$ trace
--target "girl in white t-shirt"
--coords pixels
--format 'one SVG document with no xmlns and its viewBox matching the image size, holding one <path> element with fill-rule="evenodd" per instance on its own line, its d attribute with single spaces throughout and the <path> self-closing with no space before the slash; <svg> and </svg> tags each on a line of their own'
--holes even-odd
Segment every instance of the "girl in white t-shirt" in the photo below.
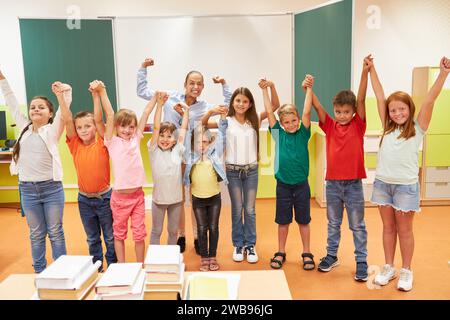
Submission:
<svg viewBox="0 0 450 320">
<path fill-rule="evenodd" d="M 165 213 L 167 210 L 168 222 L 167 226 L 168 236 L 167 244 L 172 245 L 177 245 L 179 220 L 183 204 L 182 183 L 182 159 L 185 148 L 184 143 L 189 120 L 189 108 L 185 103 L 180 103 L 184 110 L 181 127 L 178 131 L 174 124 L 170 122 L 161 122 L 162 109 L 168 98 L 168 94 L 164 92 L 159 92 L 157 99 L 157 107 L 154 118 L 154 126 L 152 138 L 148 143 L 149 154 L 152 170 L 153 183 L 152 206 L 152 227 L 150 244 L 160 244 L 160 239 L 163 227 Z"/>
<path fill-rule="evenodd" d="M 366 59 L 370 66 L 370 73 L 373 89 L 376 96 L 379 114 L 384 130 L 379 150 L 372 202 L 378 205 L 383 224 L 383 243 L 386 263 L 381 273 L 376 276 L 374 282 L 379 285 L 385 285 L 397 275 L 394 266 L 394 259 L 397 235 L 399 239 L 402 258 L 402 266 L 397 288 L 403 291 L 412 290 L 413 276 L 411 269 L 411 262 L 414 248 L 413 225 L 414 213 L 420 211 L 419 203 L 420 197 L 418 177 L 419 169 L 418 159 L 420 146 L 431 119 L 434 103 L 439 94 L 450 71 L 450 60 L 444 57 L 440 62 L 440 72 L 423 103 L 416 120 L 414 120 L 415 108 L 413 100 L 407 93 L 398 91 L 385 98 L 384 92 L 371 59 Z"/>
<path fill-rule="evenodd" d="M 228 110 L 228 127 L 226 133 L 226 147 L 225 164 L 232 210 L 232 240 L 234 248 L 232 257 L 235 262 L 243 261 L 245 253 L 248 263 L 255 263 L 259 260 L 255 249 L 256 239 L 256 222 L 255 205 L 258 181 L 259 137 L 259 129 L 261 121 L 267 117 L 266 112 L 257 113 L 253 96 L 249 88 L 241 87 L 234 91 Z M 273 82 L 263 79 L 259 83 L 260 88 L 270 88 L 272 103 L 275 111 L 279 106 L 278 96 Z M 226 107 L 220 106 L 208 111 L 201 122 L 211 128 L 218 126 L 216 122 L 207 122 L 212 115 L 226 113 Z"/>
</svg>

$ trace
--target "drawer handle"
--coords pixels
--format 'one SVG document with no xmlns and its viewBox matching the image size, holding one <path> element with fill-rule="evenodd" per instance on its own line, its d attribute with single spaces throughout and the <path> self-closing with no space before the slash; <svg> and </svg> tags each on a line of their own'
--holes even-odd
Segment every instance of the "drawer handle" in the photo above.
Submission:
<svg viewBox="0 0 450 320">
<path fill-rule="evenodd" d="M 448 184 L 448 182 L 438 182 L 434 184 L 437 186 L 447 186 Z"/>
</svg>

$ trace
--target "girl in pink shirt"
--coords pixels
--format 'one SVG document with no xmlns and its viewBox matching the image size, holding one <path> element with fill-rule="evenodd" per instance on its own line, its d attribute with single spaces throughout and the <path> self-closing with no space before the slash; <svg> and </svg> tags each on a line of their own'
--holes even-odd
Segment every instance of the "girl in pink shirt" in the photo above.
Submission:
<svg viewBox="0 0 450 320">
<path fill-rule="evenodd" d="M 91 83 L 91 90 L 98 92 L 106 115 L 105 145 L 108 149 L 112 163 L 115 180 L 110 202 L 113 215 L 114 246 L 119 264 L 125 261 L 125 246 L 124 242 L 127 237 L 128 222 L 130 218 L 137 262 L 144 262 L 146 229 L 144 220 L 145 216 L 145 208 L 144 193 L 142 187 L 145 182 L 145 173 L 140 151 L 140 142 L 142 138 L 145 125 L 149 116 L 156 104 L 158 95 L 154 95 L 145 108 L 139 123 L 134 112 L 127 109 L 121 109 L 115 114 L 106 92 L 106 88 L 102 82 L 97 80 Z"/>
</svg>

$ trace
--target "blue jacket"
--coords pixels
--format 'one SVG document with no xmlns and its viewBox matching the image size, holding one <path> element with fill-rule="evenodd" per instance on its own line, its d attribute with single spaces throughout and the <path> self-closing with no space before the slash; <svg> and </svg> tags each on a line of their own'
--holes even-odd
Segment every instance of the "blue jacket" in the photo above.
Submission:
<svg viewBox="0 0 450 320">
<path fill-rule="evenodd" d="M 207 151 L 206 156 L 211 162 L 220 180 L 218 181 L 223 181 L 226 183 L 228 183 L 222 157 L 224 153 L 225 149 L 226 141 L 226 130 L 228 126 L 228 120 L 222 118 L 219 123 L 219 127 L 215 142 L 211 145 Z M 183 181 L 184 185 L 189 186 L 191 182 L 190 179 L 190 174 L 194 164 L 195 164 L 201 159 L 201 155 L 194 151 L 191 151 L 190 141 L 193 130 L 192 130 L 187 133 L 186 139 L 188 142 L 185 155 L 186 167 Z"/>
</svg>

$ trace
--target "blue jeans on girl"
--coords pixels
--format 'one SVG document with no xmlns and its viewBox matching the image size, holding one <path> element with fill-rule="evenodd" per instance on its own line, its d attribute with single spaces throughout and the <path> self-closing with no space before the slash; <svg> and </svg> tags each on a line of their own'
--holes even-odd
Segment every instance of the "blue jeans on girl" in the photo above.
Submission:
<svg viewBox="0 0 450 320">
<path fill-rule="evenodd" d="M 60 256 L 66 254 L 66 247 L 63 226 L 63 213 L 65 197 L 62 183 L 58 181 L 49 180 L 40 182 L 19 182 L 19 186 L 21 194 L 21 201 L 30 231 L 31 249 L 34 269 L 37 274 L 41 272 L 47 267 L 46 255 L 46 237 L 48 233 L 51 244 L 53 260 L 55 260 Z"/>
</svg>

